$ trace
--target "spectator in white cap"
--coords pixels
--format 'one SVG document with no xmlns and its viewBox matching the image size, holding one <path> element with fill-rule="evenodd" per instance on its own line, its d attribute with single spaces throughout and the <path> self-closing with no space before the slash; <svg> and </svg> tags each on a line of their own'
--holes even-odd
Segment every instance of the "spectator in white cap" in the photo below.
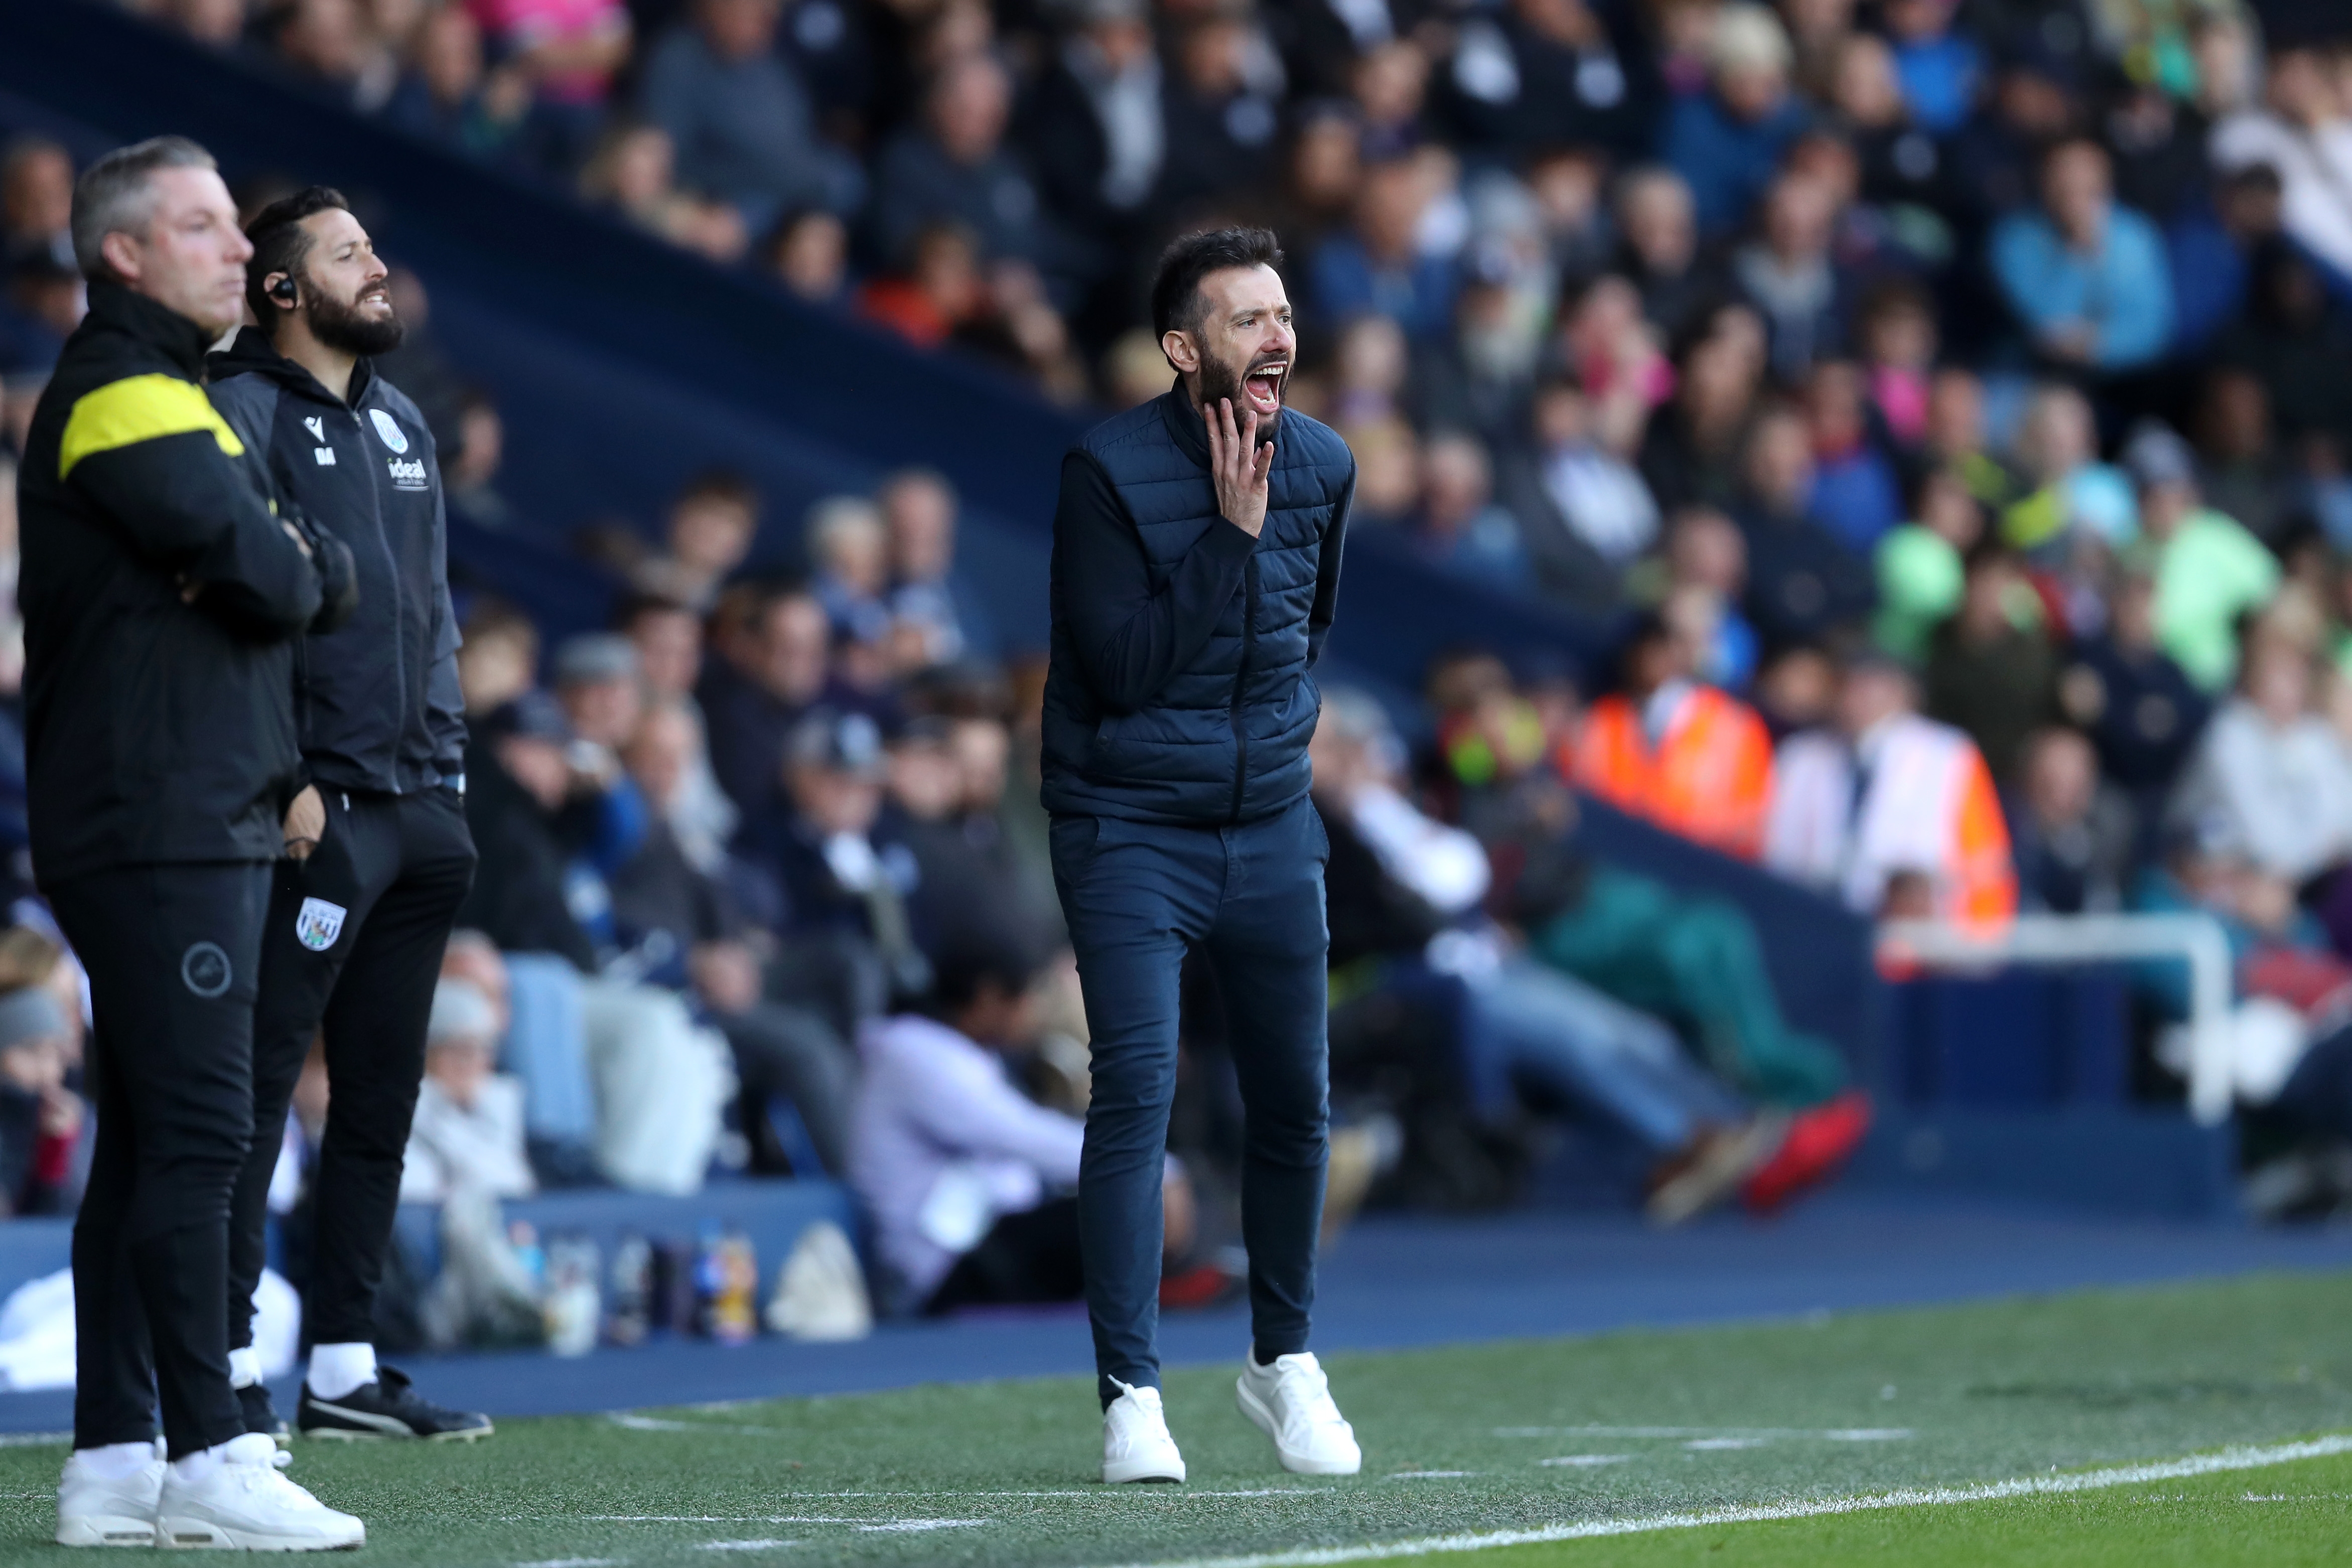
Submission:
<svg viewBox="0 0 2352 1568">
<path fill-rule="evenodd" d="M 526 1153 L 522 1085 L 520 1080 L 494 1071 L 499 1018 L 490 999 L 479 988 L 466 980 L 443 977 L 436 988 L 427 1028 L 425 1071 L 403 1167 L 400 1194 L 403 1202 L 439 1202 L 462 1190 L 499 1198 L 530 1197 L 537 1188 Z"/>
</svg>

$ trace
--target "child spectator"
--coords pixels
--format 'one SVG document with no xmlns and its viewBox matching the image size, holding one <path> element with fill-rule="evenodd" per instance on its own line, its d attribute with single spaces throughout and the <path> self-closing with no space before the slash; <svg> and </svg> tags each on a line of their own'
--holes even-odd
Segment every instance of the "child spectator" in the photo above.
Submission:
<svg viewBox="0 0 2352 1568">
<path fill-rule="evenodd" d="M 638 587 L 698 611 L 710 610 L 725 580 L 742 563 L 753 542 L 759 526 L 760 495 L 749 480 L 731 471 L 713 468 L 694 476 L 671 502 L 667 521 L 667 552 L 639 568 Z"/>
</svg>

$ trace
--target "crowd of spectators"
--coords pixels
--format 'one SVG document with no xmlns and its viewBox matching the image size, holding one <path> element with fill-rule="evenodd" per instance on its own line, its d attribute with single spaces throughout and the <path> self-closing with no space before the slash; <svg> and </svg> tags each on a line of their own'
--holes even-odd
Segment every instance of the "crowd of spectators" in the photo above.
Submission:
<svg viewBox="0 0 2352 1568">
<path fill-rule="evenodd" d="M 2352 298 L 2352 47 L 2278 30 L 2231 2 L 1589 0 L 981 5 L 974 0 L 154 0 L 136 7 L 476 155 L 560 179 L 674 241 L 908 338 L 1006 358 L 1059 398 L 1118 404 L 1165 390 L 1169 371 L 1137 319 L 1137 276 L 1170 229 L 1222 215 L 1265 217 L 1284 235 L 1307 345 L 1293 399 L 1344 433 L 1360 458 L 1355 526 L 1394 533 L 1441 573 L 1627 627 L 1610 669 L 1451 655 L 1429 671 L 1420 730 L 1339 689 L 1317 740 L 1318 801 L 1332 837 L 1335 1083 L 1349 1114 L 1334 1188 L 1483 1202 L 1510 1190 L 1528 1117 L 1561 1112 L 1623 1135 L 1662 1220 L 1740 1193 L 1767 1207 L 1835 1165 L 1866 1116 L 1832 1051 L 1782 1019 L 1744 916 L 1580 855 L 1576 790 L 1880 915 L 1999 923 L 2018 910 L 2208 909 L 2274 966 L 2247 996 L 2293 1008 L 2311 1061 L 2352 967 L 2352 409 L 2335 365 Z M 555 644 L 492 594 L 466 601 L 469 808 L 484 864 L 447 961 L 414 1181 L 424 1196 L 474 1163 L 499 1193 L 588 1181 L 683 1193 L 714 1167 L 852 1174 L 881 1213 L 902 1304 L 981 1300 L 971 1216 L 1051 1204 L 1085 1101 L 1084 1023 L 1050 879 L 1034 779 L 1038 670 L 956 571 L 953 487 L 916 469 L 799 518 L 803 572 L 746 572 L 763 500 L 740 476 L 707 472 L 677 494 L 654 540 L 616 535 L 597 554 L 624 597 L 610 630 Z M 0 408 L 14 440 L 80 298 L 63 244 L 72 160 L 35 138 L 0 155 Z M 1171 1197 L 1178 1277 L 1216 1254 L 1236 1113 L 1207 1006 L 1193 1009 Z M 37 1208 L 68 1129 L 73 1040 L 0 1048 L 5 1197 Z M 435 360 L 414 359 L 460 514 L 500 516 L 497 410 Z M 21 737 L 0 705 L 0 841 L 22 849 Z M 870 1152 L 929 1140 L 943 1173 L 918 1183 Z M 940 1107 L 943 1083 L 1017 1087 Z"/>
</svg>

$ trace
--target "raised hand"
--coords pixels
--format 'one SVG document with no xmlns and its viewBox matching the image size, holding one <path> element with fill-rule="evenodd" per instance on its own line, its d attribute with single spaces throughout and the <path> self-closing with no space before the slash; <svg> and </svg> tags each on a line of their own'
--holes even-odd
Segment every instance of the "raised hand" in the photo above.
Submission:
<svg viewBox="0 0 2352 1568">
<path fill-rule="evenodd" d="M 1202 407 L 1212 451 L 1211 467 L 1221 516 L 1255 538 L 1261 533 L 1268 504 L 1268 480 L 1274 450 L 1271 442 L 1260 446 L 1256 439 L 1258 418 L 1255 412 L 1244 406 L 1237 427 L 1232 399 L 1220 399 L 1215 407 Z"/>
</svg>

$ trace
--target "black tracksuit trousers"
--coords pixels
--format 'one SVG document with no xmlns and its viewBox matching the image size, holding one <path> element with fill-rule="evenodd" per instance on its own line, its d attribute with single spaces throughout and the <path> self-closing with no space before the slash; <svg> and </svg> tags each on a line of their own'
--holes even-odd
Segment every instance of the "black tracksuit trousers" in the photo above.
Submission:
<svg viewBox="0 0 2352 1568">
<path fill-rule="evenodd" d="M 89 975 L 94 1019 L 89 1073 L 98 1119 L 92 1168 L 71 1243 L 78 1339 L 74 1440 L 78 1448 L 152 1440 L 157 1402 L 173 1458 L 241 1436 L 244 1419 L 229 1379 L 227 1286 L 231 1193 L 253 1140 L 253 1025 L 270 867 L 264 862 L 131 865 L 75 877 L 47 889 L 53 913 Z"/>
<path fill-rule="evenodd" d="M 320 843 L 307 862 L 280 861 L 260 946 L 260 980 L 253 1038 L 252 1104 L 256 1134 L 236 1186 L 226 1291 L 231 1346 L 252 1343 L 252 1295 L 265 1264 L 268 1193 L 291 1094 L 313 1039 L 322 1030 L 331 1099 L 316 1174 L 314 1243 L 304 1330 L 310 1343 L 372 1343 L 373 1309 L 391 1236 L 404 1153 L 421 1081 L 431 1001 L 455 916 L 470 885 L 477 859 L 459 794 L 446 787 L 399 797 L 321 787 L 328 823 Z"/>
</svg>

